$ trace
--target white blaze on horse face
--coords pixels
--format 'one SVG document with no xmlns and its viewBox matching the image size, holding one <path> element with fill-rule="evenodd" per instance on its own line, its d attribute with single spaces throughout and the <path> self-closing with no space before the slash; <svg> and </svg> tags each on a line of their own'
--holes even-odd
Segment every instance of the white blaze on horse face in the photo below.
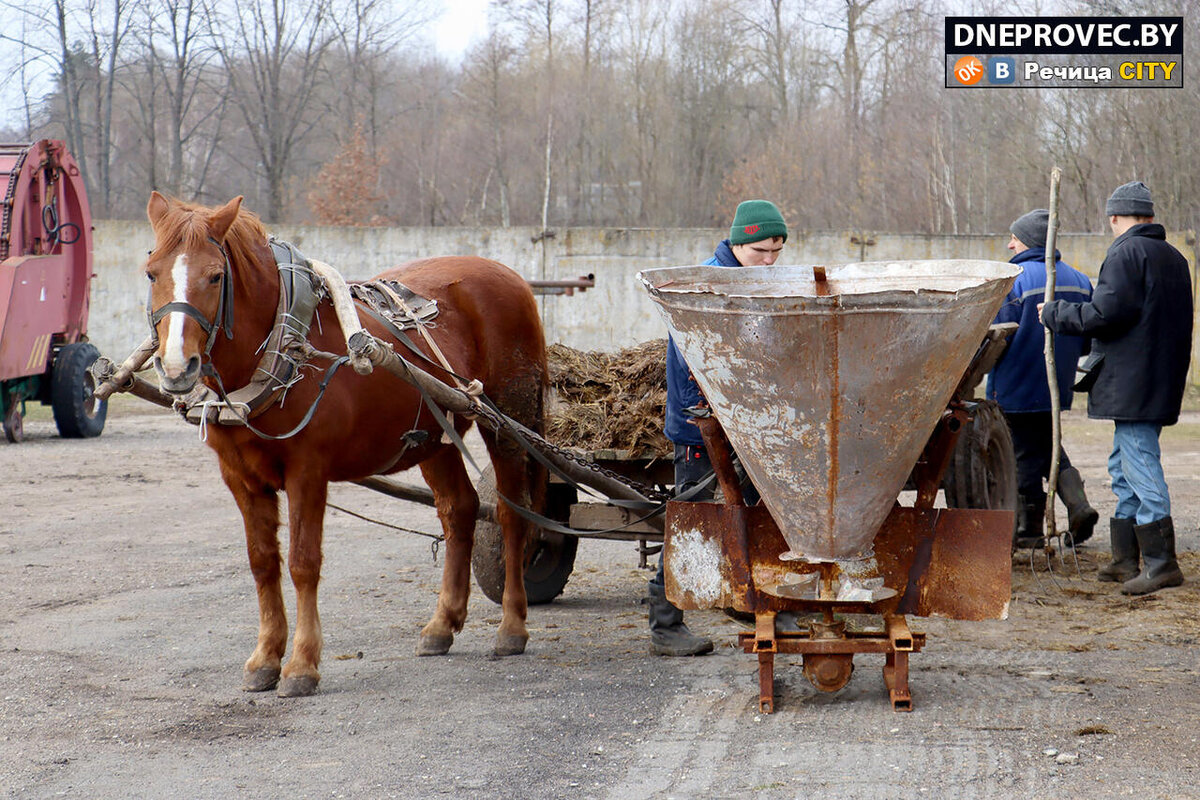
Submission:
<svg viewBox="0 0 1200 800">
<path fill-rule="evenodd" d="M 170 312 L 168 316 L 168 333 L 162 361 L 164 371 L 169 375 L 181 375 L 186 368 L 187 360 L 183 351 L 183 332 L 187 315 L 181 312 Z M 188 266 L 186 254 L 182 253 L 177 256 L 171 271 L 173 302 L 187 303 Z"/>
</svg>

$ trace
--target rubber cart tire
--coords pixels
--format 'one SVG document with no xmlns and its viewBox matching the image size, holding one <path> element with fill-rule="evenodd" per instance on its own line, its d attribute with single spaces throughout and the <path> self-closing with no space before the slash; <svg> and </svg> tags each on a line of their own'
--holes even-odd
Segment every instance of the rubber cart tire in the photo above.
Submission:
<svg viewBox="0 0 1200 800">
<path fill-rule="evenodd" d="M 89 342 L 78 342 L 62 347 L 52 365 L 51 390 L 51 403 L 55 422 L 61 438 L 92 438 L 100 435 L 105 425 L 107 408 L 107 400 L 97 401 L 93 394 L 96 384 L 89 367 L 101 356 L 98 349 Z"/>
<path fill-rule="evenodd" d="M 14 392 L 9 398 L 8 408 L 3 420 L 3 429 L 6 439 L 11 443 L 17 444 L 24 440 L 23 426 L 22 401 Z"/>
<path fill-rule="evenodd" d="M 529 606 L 549 603 L 563 592 L 573 570 L 578 544 L 578 537 L 536 529 L 526 549 L 524 582 Z M 477 520 L 471 561 L 476 582 L 485 595 L 498 605 L 502 602 L 505 580 L 504 548 L 502 531 L 499 524 L 485 520 Z M 574 499 L 574 488 L 556 484 L 547 487 L 547 517 L 564 522 Z M 490 466 L 484 470 L 476 487 L 481 503 L 498 503 L 493 470 Z"/>
<path fill-rule="evenodd" d="M 984 400 L 976 403 L 967 426 L 960 434 L 943 482 L 947 507 L 958 508 L 1015 510 L 1017 502 L 1016 458 L 1011 433 L 1000 407 L 994 401 Z"/>
</svg>

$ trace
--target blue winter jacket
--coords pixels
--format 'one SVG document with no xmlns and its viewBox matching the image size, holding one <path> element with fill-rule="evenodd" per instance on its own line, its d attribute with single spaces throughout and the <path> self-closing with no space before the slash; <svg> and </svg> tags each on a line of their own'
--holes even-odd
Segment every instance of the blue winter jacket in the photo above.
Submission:
<svg viewBox="0 0 1200 800">
<path fill-rule="evenodd" d="M 997 402 L 1006 413 L 1039 412 L 1052 410 L 1044 359 L 1044 329 L 1037 316 L 1037 305 L 1044 301 L 1046 283 L 1045 248 L 1035 246 L 1016 255 L 1009 261 L 1023 268 L 995 319 L 994 323 L 1019 322 L 1019 327 L 1010 339 L 1007 350 L 988 376 L 987 397 Z M 1055 357 L 1061 408 L 1071 409 L 1076 364 L 1085 347 L 1086 339 L 1078 335 L 1056 334 L 1054 339 Z M 1092 297 L 1092 286 L 1088 277 L 1064 262 L 1056 250 L 1056 282 L 1055 299 L 1076 303 L 1087 302 Z"/>
<path fill-rule="evenodd" d="M 698 405 L 704 400 L 686 362 L 671 337 L 669 335 L 666 367 L 667 387 L 667 397 L 665 411 L 665 435 L 672 443 L 683 445 L 701 445 L 703 441 L 697 426 L 688 422 L 689 418 L 683 414 L 683 409 Z M 707 266 L 738 267 L 742 266 L 730 250 L 730 243 L 727 238 L 717 246 L 714 256 L 703 264 Z"/>
</svg>

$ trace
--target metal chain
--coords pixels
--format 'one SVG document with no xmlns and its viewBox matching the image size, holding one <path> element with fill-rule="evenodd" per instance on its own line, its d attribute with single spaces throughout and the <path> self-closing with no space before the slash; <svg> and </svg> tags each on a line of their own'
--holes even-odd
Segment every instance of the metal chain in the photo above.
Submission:
<svg viewBox="0 0 1200 800">
<path fill-rule="evenodd" d="M 657 502 L 666 502 L 675 495 L 657 488 L 651 487 L 633 480 L 594 461 L 585 458 L 568 449 L 552 443 L 535 433 L 530 437 L 518 432 L 505 424 L 506 418 L 481 403 L 476 403 L 477 414 L 487 419 L 499 428 L 504 427 L 512 434 L 525 439 L 527 443 L 544 453 L 554 453 L 560 457 L 629 487 L 647 498 Z"/>
<path fill-rule="evenodd" d="M 0 217 L 0 260 L 7 259 L 10 253 L 10 247 L 11 239 L 14 233 L 11 229 L 12 216 L 15 197 L 21 172 L 29 151 L 26 147 L 18 156 L 10 174 L 5 196 L 3 200 L 2 217 Z"/>
</svg>

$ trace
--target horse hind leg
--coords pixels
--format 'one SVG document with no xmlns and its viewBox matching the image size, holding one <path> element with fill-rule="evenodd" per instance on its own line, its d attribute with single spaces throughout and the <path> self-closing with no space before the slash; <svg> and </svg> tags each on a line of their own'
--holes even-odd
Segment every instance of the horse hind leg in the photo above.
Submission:
<svg viewBox="0 0 1200 800">
<path fill-rule="evenodd" d="M 422 630 L 416 650 L 417 656 L 444 655 L 449 651 L 456 633 L 462 630 L 466 619 L 470 585 L 470 566 L 475 522 L 479 504 L 478 498 L 464 466 L 462 457 L 453 446 L 447 445 L 420 465 L 422 475 L 434 495 L 436 508 L 445 538 L 445 556 L 441 586 L 434 615 Z"/>
<path fill-rule="evenodd" d="M 504 542 L 505 564 L 505 580 L 502 601 L 502 620 L 497 635 L 495 653 L 500 656 L 516 655 L 524 652 L 529 637 L 526 626 L 527 612 L 527 598 L 524 582 L 526 548 L 532 533 L 530 523 L 502 500 L 497 503 L 496 511 Z M 489 432 L 484 435 L 495 473 L 496 485 L 499 494 L 527 508 L 540 512 L 543 504 L 541 494 L 532 490 L 537 484 L 539 474 L 543 480 L 545 474 L 531 468 L 531 461 L 519 447 L 509 440 L 499 439 Z"/>
<path fill-rule="evenodd" d="M 275 689 L 280 677 L 282 659 L 286 646 L 288 627 L 281 586 L 281 567 L 278 537 L 279 515 L 278 495 L 267 488 L 252 489 L 222 461 L 222 474 L 243 516 L 248 557 L 257 592 L 259 612 L 259 627 L 256 647 L 244 666 L 243 690 L 253 692 Z"/>
</svg>

